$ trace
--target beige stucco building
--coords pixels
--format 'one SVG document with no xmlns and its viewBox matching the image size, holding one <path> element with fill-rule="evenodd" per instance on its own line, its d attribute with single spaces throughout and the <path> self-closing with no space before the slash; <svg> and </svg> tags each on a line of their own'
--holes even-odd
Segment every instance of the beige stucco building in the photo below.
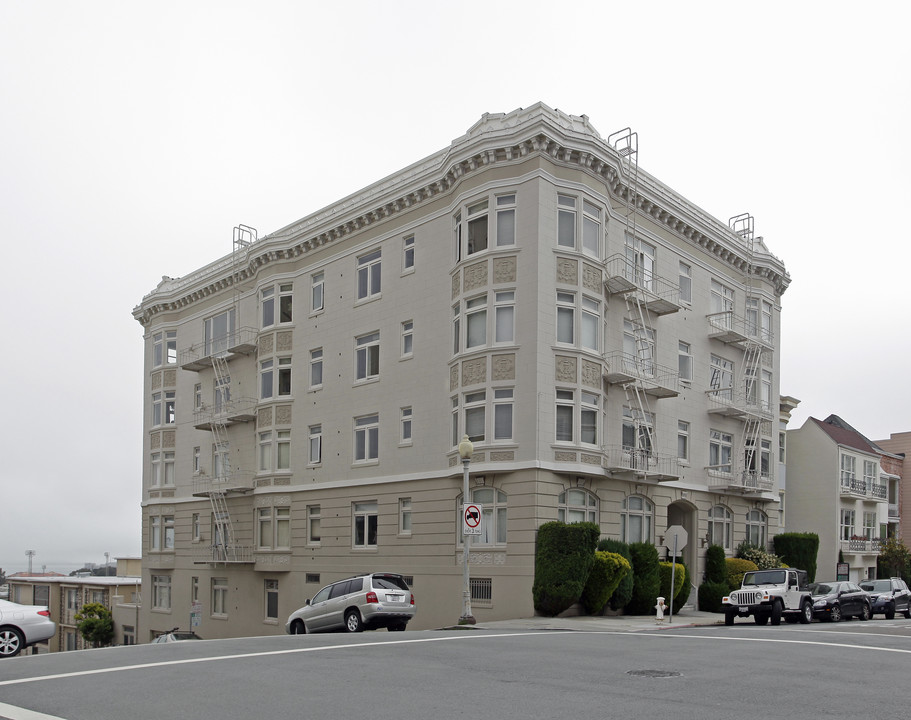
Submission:
<svg viewBox="0 0 911 720">
<path fill-rule="evenodd" d="M 192 626 L 203 638 L 283 632 L 284 619 L 326 582 L 368 570 L 398 571 L 410 578 L 420 607 L 414 629 L 455 623 L 461 612 L 461 465 L 456 446 L 464 433 L 472 438 L 471 500 L 483 505 L 482 532 L 470 550 L 473 610 L 479 620 L 531 615 L 536 528 L 545 521 L 590 519 L 600 524 L 603 536 L 663 545 L 667 526 L 683 525 L 690 539 L 682 554 L 699 582 L 706 542 L 721 542 L 731 553 L 745 538 L 765 544 L 778 529 L 777 484 L 780 298 L 791 280 L 744 215 L 722 223 L 636 166 L 637 136 L 627 131 L 603 138 L 587 119 L 537 105 L 505 114 L 489 114 L 441 151 L 268 236 L 239 225 L 226 255 L 182 278 L 166 277 L 132 312 L 144 331 L 143 570 L 142 642 L 166 628 Z"/>
<path fill-rule="evenodd" d="M 819 534 L 816 580 L 821 581 L 835 580 L 840 555 L 849 566 L 849 580 L 856 582 L 877 577 L 877 561 L 881 539 L 898 534 L 898 497 L 900 477 L 893 469 L 893 457 L 837 416 L 831 415 L 824 420 L 809 417 L 801 427 L 787 432 L 788 487 L 787 492 L 787 531 Z"/>
</svg>

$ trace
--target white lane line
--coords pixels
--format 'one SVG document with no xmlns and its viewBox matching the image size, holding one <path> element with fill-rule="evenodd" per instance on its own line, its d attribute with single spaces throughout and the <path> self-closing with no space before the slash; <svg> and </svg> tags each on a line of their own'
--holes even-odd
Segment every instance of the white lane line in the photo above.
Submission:
<svg viewBox="0 0 911 720">
<path fill-rule="evenodd" d="M 665 637 L 676 639 L 687 639 L 692 638 L 722 641 L 738 641 L 764 643 L 774 643 L 808 645 L 837 648 L 842 648 L 863 651 L 874 651 L 907 654 L 911 654 L 911 649 L 903 649 L 869 646 L 854 645 L 843 643 L 831 643 L 807 640 L 793 640 L 774 638 L 762 638 L 719 636 L 687 635 L 673 635 L 666 632 L 660 633 L 636 633 L 636 636 Z"/>
<path fill-rule="evenodd" d="M 23 708 L 3 703 L 0 703 L 0 718 L 7 720 L 65 720 L 57 716 L 48 715 Z"/>
</svg>

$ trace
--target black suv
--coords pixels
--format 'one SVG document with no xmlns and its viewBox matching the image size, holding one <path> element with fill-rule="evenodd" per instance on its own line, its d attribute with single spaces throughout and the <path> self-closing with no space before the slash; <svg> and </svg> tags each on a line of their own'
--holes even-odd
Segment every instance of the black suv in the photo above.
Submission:
<svg viewBox="0 0 911 720">
<path fill-rule="evenodd" d="M 872 606 L 872 614 L 884 614 L 886 619 L 893 619 L 897 611 L 903 613 L 904 617 L 911 619 L 911 591 L 906 583 L 901 578 L 893 577 L 894 578 L 869 580 L 860 583 L 860 587 L 869 594 Z"/>
</svg>

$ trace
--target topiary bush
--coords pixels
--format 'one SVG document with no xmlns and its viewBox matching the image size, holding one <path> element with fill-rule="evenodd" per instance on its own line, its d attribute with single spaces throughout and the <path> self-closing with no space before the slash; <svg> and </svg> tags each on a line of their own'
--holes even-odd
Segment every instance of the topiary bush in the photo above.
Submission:
<svg viewBox="0 0 911 720">
<path fill-rule="evenodd" d="M 699 608 L 701 611 L 718 613 L 723 612 L 722 602 L 722 598 L 728 594 L 728 586 L 726 581 L 720 582 L 706 582 L 699 586 L 698 595 Z"/>
<path fill-rule="evenodd" d="M 680 608 L 675 599 L 682 589 L 686 581 L 686 573 L 684 568 L 681 563 L 665 562 L 659 562 L 659 571 L 660 583 L 658 595 L 665 598 L 666 605 L 670 606 L 673 596 L 675 610 Z M 674 588 L 670 587 L 673 574 Z"/>
<path fill-rule="evenodd" d="M 597 549 L 618 554 L 625 558 L 630 564 L 631 570 L 623 577 L 611 596 L 608 605 L 613 610 L 620 610 L 626 607 L 632 597 L 633 585 L 632 556 L 629 549 L 629 545 L 623 541 L 611 539 L 603 539 L 598 542 Z"/>
<path fill-rule="evenodd" d="M 682 569 L 684 576 L 684 580 L 683 585 L 678 593 L 674 596 L 674 605 L 675 611 L 685 605 L 689 598 L 692 586 L 689 567 L 679 559 L 677 560 L 678 568 L 678 572 Z"/>
<path fill-rule="evenodd" d="M 706 551 L 706 568 L 705 566 L 706 581 L 716 583 L 727 583 L 726 555 L 723 547 L 719 545 L 710 545 Z"/>
<path fill-rule="evenodd" d="M 810 582 L 815 581 L 819 543 L 819 536 L 814 533 L 780 533 L 774 537 L 773 542 L 776 554 L 790 567 L 806 570 Z"/>
<path fill-rule="evenodd" d="M 660 588 L 659 559 L 657 549 L 650 543 L 631 543 L 629 548 L 632 559 L 633 589 L 630 601 L 626 606 L 626 610 L 629 614 L 638 615 L 652 614 Z"/>
<path fill-rule="evenodd" d="M 554 616 L 566 610 L 579 600 L 585 587 L 594 559 L 594 554 L 600 531 L 598 525 L 586 522 L 569 524 L 556 521 L 543 524 L 538 528 L 535 562 L 535 575 L 533 585 L 533 603 L 536 610 L 543 615 Z"/>
<path fill-rule="evenodd" d="M 754 571 L 758 569 L 757 565 L 754 562 L 740 558 L 726 558 L 727 574 L 727 585 L 730 592 L 741 587 L 744 574 L 748 571 Z"/>
<path fill-rule="evenodd" d="M 601 614 L 619 584 L 631 571 L 630 562 L 620 554 L 604 551 L 596 551 L 593 564 L 586 584 L 581 597 L 581 602 L 589 614 Z"/>
</svg>

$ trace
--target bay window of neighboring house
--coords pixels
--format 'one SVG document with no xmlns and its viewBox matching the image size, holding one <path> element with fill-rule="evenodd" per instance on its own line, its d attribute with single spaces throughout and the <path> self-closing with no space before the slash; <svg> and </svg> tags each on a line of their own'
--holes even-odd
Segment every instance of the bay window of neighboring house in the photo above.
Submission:
<svg viewBox="0 0 911 720">
<path fill-rule="evenodd" d="M 379 296 L 381 289 L 381 251 L 377 250 L 357 258 L 357 298 L 359 301 Z"/>
<path fill-rule="evenodd" d="M 380 333 L 379 331 L 361 336 L 356 339 L 356 380 L 360 381 L 376 379 L 379 374 Z"/>
</svg>

